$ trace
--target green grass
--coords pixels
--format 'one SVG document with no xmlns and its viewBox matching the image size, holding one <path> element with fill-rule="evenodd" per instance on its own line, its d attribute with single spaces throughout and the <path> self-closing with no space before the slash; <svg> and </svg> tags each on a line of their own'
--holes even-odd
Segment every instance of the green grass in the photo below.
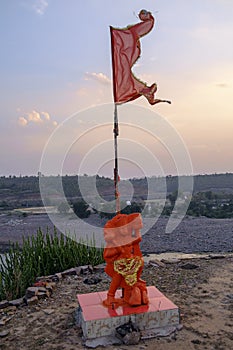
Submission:
<svg viewBox="0 0 233 350">
<path fill-rule="evenodd" d="M 55 228 L 53 234 L 44 233 L 39 229 L 36 235 L 23 239 L 22 247 L 17 243 L 12 244 L 9 252 L 5 254 L 5 260 L 0 255 L 0 300 L 11 300 L 22 297 L 25 293 L 26 289 L 34 283 L 37 277 L 54 274 L 65 270 L 72 267 L 89 264 L 93 266 L 103 262 L 103 248 L 95 248 L 95 243 L 94 236 L 91 241 L 85 242 L 81 240 L 77 242 L 68 236 L 58 235 Z"/>
</svg>

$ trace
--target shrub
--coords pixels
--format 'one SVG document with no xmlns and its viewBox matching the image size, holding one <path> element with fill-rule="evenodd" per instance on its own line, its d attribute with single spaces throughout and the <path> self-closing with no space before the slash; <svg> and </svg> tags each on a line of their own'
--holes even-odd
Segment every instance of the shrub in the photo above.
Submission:
<svg viewBox="0 0 233 350">
<path fill-rule="evenodd" d="M 61 202 L 58 206 L 57 209 L 60 214 L 67 214 L 69 212 L 70 208 L 69 204 L 65 202 Z"/>
<path fill-rule="evenodd" d="M 36 277 L 53 274 L 75 266 L 88 264 L 95 265 L 103 262 L 103 248 L 96 248 L 94 238 L 88 242 L 81 241 L 77 242 L 70 237 L 64 236 L 63 234 L 58 235 L 54 227 L 54 232 L 51 236 L 48 232 L 44 235 L 40 229 L 37 231 L 37 235 L 26 238 L 23 239 L 22 249 L 20 248 L 18 243 L 12 244 L 8 253 L 6 253 L 4 260 L 0 255 L 0 301 L 5 299 L 10 300 L 21 297 L 23 296 L 28 286 L 32 285 L 35 281 Z"/>
<path fill-rule="evenodd" d="M 73 206 L 73 210 L 76 215 L 80 218 L 86 218 L 90 216 L 91 212 L 92 211 L 88 210 L 89 206 L 84 200 L 79 200 L 79 201 L 74 203 Z"/>
</svg>

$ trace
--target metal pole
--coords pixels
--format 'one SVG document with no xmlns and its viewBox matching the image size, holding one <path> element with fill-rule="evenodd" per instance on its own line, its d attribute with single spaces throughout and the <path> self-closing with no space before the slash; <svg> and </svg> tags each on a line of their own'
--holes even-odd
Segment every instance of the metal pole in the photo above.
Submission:
<svg viewBox="0 0 233 350">
<path fill-rule="evenodd" d="M 114 127 L 113 131 L 114 135 L 114 149 L 115 153 L 114 172 L 114 181 L 115 191 L 116 209 L 116 214 L 119 214 L 120 212 L 120 195 L 118 189 L 119 176 L 118 167 L 118 147 L 117 138 L 119 134 L 118 116 L 117 109 L 117 105 L 115 102 L 114 109 Z"/>
</svg>

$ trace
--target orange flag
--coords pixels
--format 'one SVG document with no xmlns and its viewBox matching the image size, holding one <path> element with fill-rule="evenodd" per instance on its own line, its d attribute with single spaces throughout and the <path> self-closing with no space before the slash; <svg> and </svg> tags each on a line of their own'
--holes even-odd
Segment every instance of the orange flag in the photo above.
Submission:
<svg viewBox="0 0 233 350">
<path fill-rule="evenodd" d="M 148 102 L 153 105 L 160 102 L 166 102 L 170 103 L 170 101 L 157 99 L 154 96 L 157 90 L 157 86 L 154 82 L 150 87 L 135 77 L 131 70 L 132 67 L 140 56 L 141 51 L 140 46 L 140 38 L 150 32 L 154 24 L 154 18 L 151 13 L 145 10 L 140 10 L 139 17 L 141 22 L 123 29 L 119 29 L 110 27 L 111 38 L 112 56 L 113 78 L 113 84 L 114 102 L 119 104 L 134 100 L 143 95 L 147 98 Z"/>
</svg>

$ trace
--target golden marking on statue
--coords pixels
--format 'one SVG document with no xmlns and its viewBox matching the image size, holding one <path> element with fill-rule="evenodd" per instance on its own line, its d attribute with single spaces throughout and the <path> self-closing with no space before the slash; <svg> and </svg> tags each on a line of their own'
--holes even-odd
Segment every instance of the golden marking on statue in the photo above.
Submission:
<svg viewBox="0 0 233 350">
<path fill-rule="evenodd" d="M 124 277 L 125 281 L 129 286 L 133 286 L 137 281 L 137 273 L 139 269 L 142 265 L 142 259 L 139 257 L 135 257 L 133 258 L 125 258 L 118 260 L 117 259 L 114 263 L 114 270 L 120 274 Z"/>
</svg>

